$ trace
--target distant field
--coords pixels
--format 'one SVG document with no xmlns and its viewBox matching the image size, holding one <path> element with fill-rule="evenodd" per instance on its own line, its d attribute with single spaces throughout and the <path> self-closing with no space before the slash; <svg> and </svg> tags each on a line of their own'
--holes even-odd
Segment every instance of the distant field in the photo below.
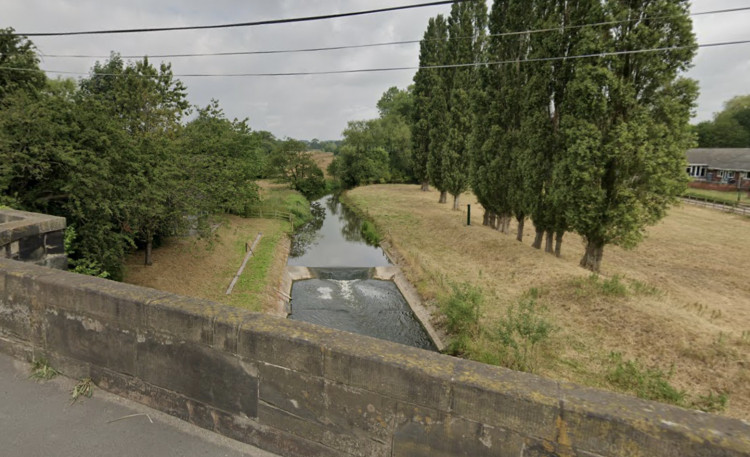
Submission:
<svg viewBox="0 0 750 457">
<path fill-rule="evenodd" d="M 334 157 L 333 153 L 328 152 L 316 151 L 312 151 L 311 154 L 313 159 L 318 166 L 323 172 L 326 179 L 330 178 L 327 170 L 329 165 L 333 161 Z"/>
<path fill-rule="evenodd" d="M 416 185 L 379 185 L 349 190 L 350 200 L 366 211 L 403 257 L 407 273 L 425 299 L 436 301 L 449 290 L 449 281 L 472 283 L 482 288 L 487 299 L 482 308 L 482 324 L 489 329 L 532 287 L 540 291 L 539 304 L 544 305 L 557 329 L 544 349 L 537 373 L 547 377 L 578 382 L 597 387 L 634 393 L 636 389 L 613 384 L 613 353 L 620 353 L 623 360 L 637 361 L 643 372 L 659 373 L 673 386 L 688 393 L 685 404 L 708 402 L 722 394 L 730 395 L 724 414 L 750 420 L 750 228 L 750 219 L 687 205 L 673 209 L 665 220 L 650 229 L 648 238 L 634 252 L 612 247 L 605 248 L 602 279 L 595 281 L 577 264 L 584 250 L 581 238 L 567 233 L 561 260 L 531 248 L 533 225 L 527 224 L 523 243 L 515 242 L 515 227 L 511 228 L 513 235 L 504 235 L 482 225 L 482 210 L 472 195 L 463 196 L 462 212 L 453 212 L 449 205 L 439 205 L 437 192 L 421 192 Z M 466 226 L 466 203 L 472 203 L 472 226 Z M 608 280 L 619 288 L 601 287 Z M 490 358 L 492 354 L 479 354 L 479 359 Z M 473 341 L 480 347 L 484 341 Z"/>
<path fill-rule="evenodd" d="M 235 216 L 225 216 L 217 231 L 215 240 L 200 240 L 193 238 L 172 238 L 167 240 L 164 245 L 154 250 L 153 266 L 143 266 L 143 252 L 134 253 L 126 259 L 125 282 L 189 296 L 207 299 L 260 312 L 274 312 L 279 297 L 276 290 L 285 266 L 288 249 L 290 224 L 286 221 L 263 219 L 246 219 Z M 290 190 L 284 185 L 264 181 L 260 183 L 264 203 L 271 207 L 302 206 L 309 213 L 307 201 L 297 193 Z M 245 255 L 245 243 L 252 243 L 260 231 L 264 235 L 231 295 L 225 295 L 225 291 L 240 266 Z"/>
</svg>

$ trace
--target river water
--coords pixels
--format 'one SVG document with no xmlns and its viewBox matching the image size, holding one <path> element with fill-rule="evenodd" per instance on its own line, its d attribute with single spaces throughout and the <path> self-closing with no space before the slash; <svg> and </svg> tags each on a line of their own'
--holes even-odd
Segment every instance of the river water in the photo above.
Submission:
<svg viewBox="0 0 750 457">
<path fill-rule="evenodd" d="M 311 204 L 315 219 L 295 233 L 288 265 L 309 267 L 316 279 L 294 282 L 292 289 L 291 312 L 289 318 L 374 337 L 422 348 L 434 350 L 434 346 L 397 287 L 393 282 L 370 279 L 372 267 L 392 265 L 381 248 L 367 244 L 360 233 L 362 220 L 332 196 L 327 196 Z"/>
</svg>

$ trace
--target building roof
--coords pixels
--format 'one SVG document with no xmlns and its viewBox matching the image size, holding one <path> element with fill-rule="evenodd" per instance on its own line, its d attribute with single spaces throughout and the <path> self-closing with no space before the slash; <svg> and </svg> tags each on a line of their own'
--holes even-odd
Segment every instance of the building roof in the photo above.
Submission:
<svg viewBox="0 0 750 457">
<path fill-rule="evenodd" d="M 692 149 L 687 151 L 687 162 L 691 165 L 707 165 L 709 169 L 736 171 L 750 171 L 750 148 L 705 148 L 701 149 Z"/>
</svg>

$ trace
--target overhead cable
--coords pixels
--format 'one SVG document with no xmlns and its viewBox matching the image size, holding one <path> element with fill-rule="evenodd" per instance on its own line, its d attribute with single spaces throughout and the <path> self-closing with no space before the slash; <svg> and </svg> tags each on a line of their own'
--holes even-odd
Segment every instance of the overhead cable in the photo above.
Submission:
<svg viewBox="0 0 750 457">
<path fill-rule="evenodd" d="M 423 41 L 435 41 L 435 39 L 391 41 L 352 45 L 342 45 L 325 47 L 240 51 L 204 53 L 151 54 L 133 55 L 122 55 L 121 58 L 132 59 L 139 59 L 144 57 L 155 58 L 178 58 L 259 55 L 293 53 L 301 53 L 355 49 L 412 44 L 417 44 Z M 485 35 L 489 37 L 498 37 L 552 32 L 556 31 L 577 29 L 592 26 L 613 25 L 641 20 L 642 18 L 572 25 L 562 27 L 508 32 Z M 92 59 L 109 58 L 109 55 L 58 54 L 52 54 L 38 53 L 43 58 L 87 58 Z M 750 7 L 704 11 L 690 14 L 690 16 L 700 16 L 750 11 Z M 682 15 L 662 15 L 646 17 L 645 19 L 663 19 Z M 476 36 L 462 36 L 457 39 L 474 39 Z"/>
<path fill-rule="evenodd" d="M 316 21 L 381 13 L 458 3 L 468 0 L 442 0 L 425 3 L 413 4 L 353 12 L 342 13 L 292 18 L 276 19 L 248 22 L 221 24 L 210 25 L 140 28 L 62 32 L 13 33 L 17 36 L 37 37 L 60 36 L 90 35 L 119 34 L 177 31 L 234 28 L 285 24 Z"/>
<path fill-rule="evenodd" d="M 694 46 L 675 46 L 673 47 L 666 47 L 632 50 L 603 52 L 579 55 L 547 57 L 498 61 L 478 62 L 425 66 L 411 66 L 374 68 L 301 72 L 253 73 L 231 73 L 227 74 L 193 73 L 174 74 L 174 77 L 184 78 L 197 77 L 203 78 L 216 77 L 272 77 L 295 76 L 330 75 L 360 73 L 386 72 L 427 69 L 442 69 L 493 66 L 508 64 L 516 64 L 581 59 L 658 52 L 667 52 L 690 49 Z M 0 70 L 27 72 L 43 71 L 47 73 L 66 75 L 88 76 L 89 73 L 74 72 L 68 71 L 19 68 L 0 66 Z M 698 44 L 696 48 L 706 48 L 750 44 L 750 39 L 744 40 Z M 122 74 L 110 73 L 96 73 L 96 76 L 122 76 Z"/>
</svg>

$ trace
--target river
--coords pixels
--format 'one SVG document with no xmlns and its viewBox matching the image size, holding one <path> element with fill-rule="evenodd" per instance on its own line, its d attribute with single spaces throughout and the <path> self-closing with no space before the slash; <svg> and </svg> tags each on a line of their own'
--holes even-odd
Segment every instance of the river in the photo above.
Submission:
<svg viewBox="0 0 750 457">
<path fill-rule="evenodd" d="M 374 337 L 422 348 L 434 350 L 434 346 L 394 282 L 371 279 L 372 267 L 392 265 L 380 247 L 367 244 L 360 232 L 362 221 L 356 214 L 340 203 L 336 197 L 329 195 L 311 204 L 314 219 L 295 233 L 288 265 L 308 267 L 317 278 L 293 283 L 292 289 L 291 312 L 289 318 Z"/>
</svg>

